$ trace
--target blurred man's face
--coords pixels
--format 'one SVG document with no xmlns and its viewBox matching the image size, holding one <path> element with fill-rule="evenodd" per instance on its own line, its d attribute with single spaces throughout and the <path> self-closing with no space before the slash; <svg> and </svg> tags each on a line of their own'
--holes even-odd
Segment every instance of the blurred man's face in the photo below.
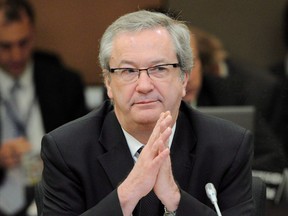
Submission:
<svg viewBox="0 0 288 216">
<path fill-rule="evenodd" d="M 23 72 L 27 64 L 31 57 L 34 40 L 34 28 L 28 17 L 23 13 L 22 19 L 18 21 L 8 22 L 4 19 L 4 15 L 3 11 L 0 11 L 0 67 L 5 71 L 15 78 L 20 76 Z"/>
</svg>

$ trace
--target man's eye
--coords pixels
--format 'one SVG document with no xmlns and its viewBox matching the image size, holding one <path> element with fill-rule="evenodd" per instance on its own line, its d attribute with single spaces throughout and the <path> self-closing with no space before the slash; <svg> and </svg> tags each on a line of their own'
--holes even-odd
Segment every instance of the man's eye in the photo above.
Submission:
<svg viewBox="0 0 288 216">
<path fill-rule="evenodd" d="M 152 68 L 151 67 L 151 72 L 163 72 L 167 70 L 168 69 L 164 66 L 157 66 Z"/>
<path fill-rule="evenodd" d="M 137 73 L 137 70 L 136 70 L 132 68 L 124 68 L 126 69 L 122 69 L 122 73 L 128 73 L 126 74 L 133 73 Z"/>
<path fill-rule="evenodd" d="M 20 47 L 24 47 L 28 45 L 29 41 L 28 39 L 24 39 L 20 41 L 19 44 Z"/>
<path fill-rule="evenodd" d="M 0 49 L 4 50 L 8 50 L 11 49 L 12 45 L 8 43 L 0 43 Z"/>
<path fill-rule="evenodd" d="M 164 66 L 159 66 L 158 65 L 157 70 L 161 71 L 166 70 L 168 69 Z"/>
</svg>

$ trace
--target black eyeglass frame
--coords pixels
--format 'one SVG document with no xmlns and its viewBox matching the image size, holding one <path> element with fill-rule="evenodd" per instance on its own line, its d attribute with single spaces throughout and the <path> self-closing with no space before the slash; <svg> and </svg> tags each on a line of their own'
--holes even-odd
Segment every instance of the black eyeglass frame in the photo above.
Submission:
<svg viewBox="0 0 288 216">
<path fill-rule="evenodd" d="M 137 72 L 140 73 L 140 71 L 146 70 L 149 77 L 149 69 L 155 68 L 163 66 L 170 66 L 170 65 L 174 67 L 172 68 L 175 68 L 180 67 L 180 63 L 168 63 L 166 64 L 162 64 L 153 66 L 146 68 L 139 69 L 137 68 L 110 68 L 107 70 L 111 73 L 113 73 L 117 70 L 133 70 L 133 72 Z"/>
</svg>

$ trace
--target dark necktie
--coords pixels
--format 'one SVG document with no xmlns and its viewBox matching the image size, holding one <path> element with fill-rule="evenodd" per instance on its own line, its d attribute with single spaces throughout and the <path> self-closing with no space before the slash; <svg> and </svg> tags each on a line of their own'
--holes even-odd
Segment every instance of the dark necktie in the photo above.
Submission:
<svg viewBox="0 0 288 216">
<path fill-rule="evenodd" d="M 160 201 L 155 194 L 153 190 L 146 195 L 146 196 L 141 199 L 136 207 L 135 211 L 133 212 L 133 216 L 158 216 L 159 214 L 159 205 Z M 143 146 L 136 152 L 138 152 L 139 156 L 143 148 Z"/>
</svg>

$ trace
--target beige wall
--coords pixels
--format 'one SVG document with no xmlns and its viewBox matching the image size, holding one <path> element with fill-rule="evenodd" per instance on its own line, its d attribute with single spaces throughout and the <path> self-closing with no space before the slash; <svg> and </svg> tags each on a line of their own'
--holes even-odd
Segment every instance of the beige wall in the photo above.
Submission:
<svg viewBox="0 0 288 216">
<path fill-rule="evenodd" d="M 87 84 L 93 84 L 101 82 L 100 70 L 98 66 L 98 41 L 108 25 L 119 16 L 125 13 L 136 10 L 139 8 L 154 7 L 161 5 L 161 0 L 76 0 L 31 0 L 36 12 L 36 20 L 37 38 L 36 45 L 40 48 L 55 51 L 61 55 L 65 63 L 81 72 Z"/>
<path fill-rule="evenodd" d="M 173 10 L 181 11 L 181 16 L 192 23 L 215 34 L 222 39 L 226 48 L 232 57 L 254 65 L 264 68 L 273 63 L 280 60 L 284 55 L 284 46 L 282 41 L 281 26 L 283 7 L 286 0 L 275 0 L 271 1 L 255 0 L 216 0 L 218 1 L 206 0 L 117 0 L 30 0 L 35 7 L 37 18 L 37 46 L 41 48 L 58 52 L 69 66 L 73 67 L 81 72 L 87 84 L 101 83 L 100 69 L 98 66 L 98 41 L 107 26 L 119 16 L 127 12 L 133 11 L 139 8 L 154 7 L 161 5 L 165 5 Z"/>
<path fill-rule="evenodd" d="M 183 18 L 200 27 L 215 34 L 221 38 L 232 57 L 262 68 L 266 68 L 273 63 L 283 58 L 285 52 L 282 37 L 281 27 L 283 9 L 284 5 L 287 0 L 203 0 L 168 0 L 168 7 L 181 12 Z"/>
</svg>

